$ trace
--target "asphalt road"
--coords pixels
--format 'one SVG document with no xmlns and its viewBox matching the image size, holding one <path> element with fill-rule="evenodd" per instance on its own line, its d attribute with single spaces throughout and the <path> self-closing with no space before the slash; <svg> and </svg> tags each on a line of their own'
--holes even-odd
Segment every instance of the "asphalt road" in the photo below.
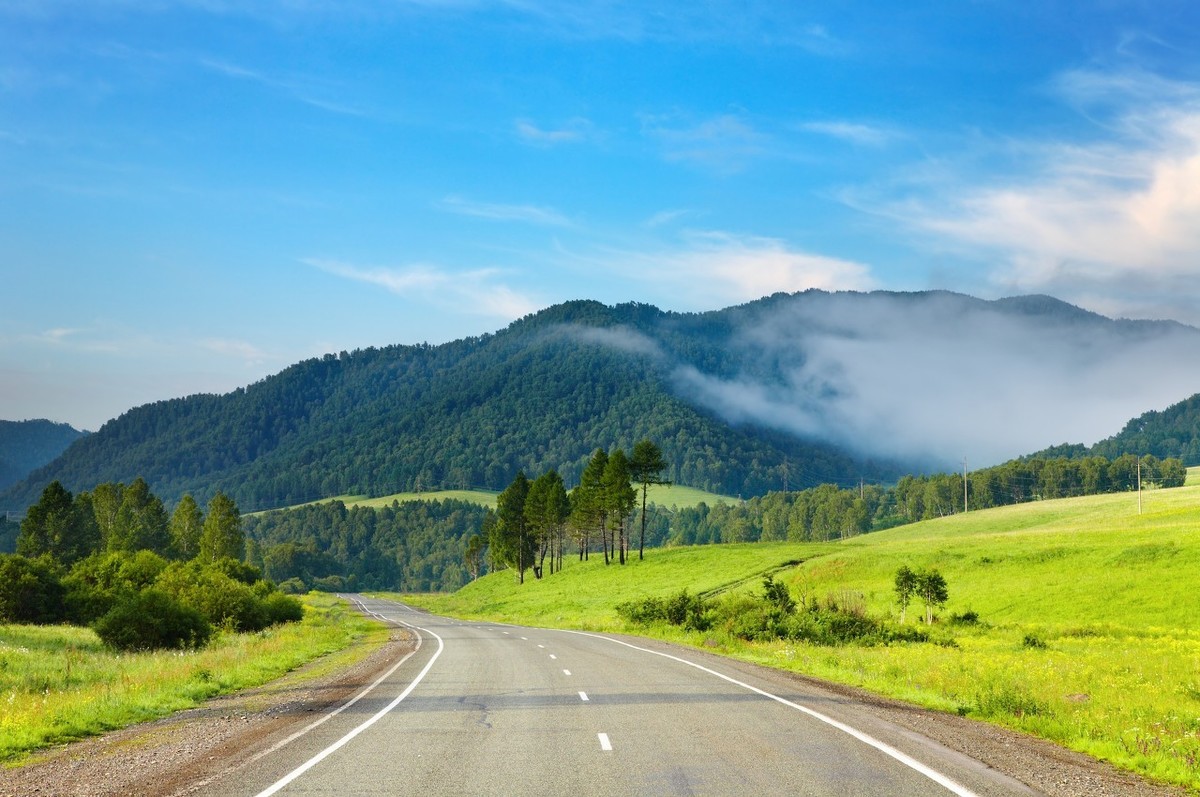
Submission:
<svg viewBox="0 0 1200 797">
<path fill-rule="evenodd" d="M 364 610 L 411 628 L 421 639 L 417 650 L 351 703 L 314 719 L 308 729 L 230 776 L 208 783 L 200 794 L 251 797 L 310 795 L 666 795 L 837 795 L 847 797 L 925 795 L 1033 795 L 1019 783 L 938 744 L 873 716 L 871 706 L 796 683 L 786 675 L 658 643 L 619 637 L 459 621 L 429 615 L 395 603 L 355 597 Z"/>
</svg>

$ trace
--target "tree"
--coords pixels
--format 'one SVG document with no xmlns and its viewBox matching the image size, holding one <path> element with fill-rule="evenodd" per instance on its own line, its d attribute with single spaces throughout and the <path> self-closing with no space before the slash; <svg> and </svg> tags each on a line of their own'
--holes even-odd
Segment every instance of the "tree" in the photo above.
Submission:
<svg viewBox="0 0 1200 797">
<path fill-rule="evenodd" d="M 641 511 L 641 531 L 639 541 L 639 559 L 644 559 L 647 495 L 649 485 L 670 485 L 670 481 L 659 476 L 668 466 L 658 446 L 648 439 L 642 439 L 635 444 L 629 463 L 630 475 L 633 481 L 641 485 L 642 498 Z"/>
<path fill-rule="evenodd" d="M 923 599 L 925 606 L 925 624 L 932 624 L 934 607 L 942 607 L 948 599 L 948 590 L 945 578 L 934 568 L 927 571 L 923 570 L 915 575 L 916 593 Z"/>
<path fill-rule="evenodd" d="M 165 556 L 170 549 L 169 518 L 161 500 L 150 491 L 149 487 L 143 478 L 139 477 L 123 489 L 115 523 L 107 540 L 107 550 L 112 551 L 129 551 L 150 550 Z"/>
<path fill-rule="evenodd" d="M 32 559 L 19 555 L 0 555 L 0 623 L 31 623 L 40 624 L 57 622 L 63 619 L 64 589 L 60 578 L 58 565 L 45 556 L 37 559 Z"/>
<path fill-rule="evenodd" d="M 207 564 L 226 557 L 242 560 L 245 553 L 245 537 L 242 529 L 240 513 L 234 501 L 222 492 L 217 492 L 208 504 L 199 542 L 199 559 Z"/>
<path fill-rule="evenodd" d="M 193 497 L 189 494 L 184 494 L 171 517 L 169 525 L 169 533 L 174 556 L 185 561 L 196 557 L 199 552 L 204 520 L 203 514 Z"/>
<path fill-rule="evenodd" d="M 487 546 L 487 540 L 483 535 L 478 533 L 471 536 L 468 541 L 464 553 L 464 562 L 473 581 L 478 579 L 481 573 L 484 560 L 484 556 Z"/>
<path fill-rule="evenodd" d="M 610 547 L 623 566 L 626 562 L 628 546 L 626 534 L 626 523 L 636 502 L 636 494 L 631 484 L 628 457 L 622 449 L 618 448 L 609 456 L 602 478 L 602 497 L 607 509 L 607 515 L 611 531 L 618 532 Z"/>
<path fill-rule="evenodd" d="M 551 571 L 553 572 L 556 560 L 555 543 L 560 540 L 562 528 L 571 510 L 562 477 L 553 469 L 536 478 L 530 486 L 524 508 L 525 521 L 536 548 L 536 560 L 533 565 L 535 577 L 542 578 L 544 559 L 548 551 L 551 555 Z"/>
<path fill-rule="evenodd" d="M 597 448 L 583 471 L 579 484 L 572 492 L 570 498 L 571 507 L 570 522 L 577 532 L 579 545 L 579 557 L 581 561 L 588 560 L 590 551 L 590 534 L 593 529 L 599 530 L 605 546 L 605 554 L 607 562 L 607 538 L 604 532 L 607 511 L 603 497 L 603 478 L 608 459 L 608 455 L 604 448 Z"/>
<path fill-rule="evenodd" d="M 504 564 L 517 567 L 519 583 L 523 583 L 524 570 L 531 565 L 533 560 L 532 539 L 528 533 L 525 512 L 525 506 L 530 488 L 530 482 L 524 471 L 520 471 L 511 483 L 497 498 L 497 522 L 488 543 L 494 557 Z"/>
<path fill-rule="evenodd" d="M 916 574 L 905 564 L 896 571 L 894 586 L 901 612 L 901 624 L 905 622 L 907 608 L 917 588 Z"/>
<path fill-rule="evenodd" d="M 90 512 L 90 501 L 76 501 L 57 479 L 46 486 L 38 503 L 31 507 L 21 525 L 21 531 L 17 539 L 17 553 L 30 558 L 49 555 L 62 565 L 69 565 L 89 555 L 98 547 L 98 533 Z"/>
</svg>

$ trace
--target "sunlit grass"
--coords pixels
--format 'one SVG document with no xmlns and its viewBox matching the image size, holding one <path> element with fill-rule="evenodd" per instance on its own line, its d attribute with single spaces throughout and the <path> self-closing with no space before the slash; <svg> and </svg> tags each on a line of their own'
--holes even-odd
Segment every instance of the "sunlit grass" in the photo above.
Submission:
<svg viewBox="0 0 1200 797">
<path fill-rule="evenodd" d="M 107 650 L 90 629 L 68 626 L 0 625 L 0 762 L 13 763 L 29 752 L 48 745 L 94 735 L 197 705 L 207 698 L 266 683 L 320 656 L 343 650 L 344 664 L 364 655 L 370 644 L 347 650 L 357 640 L 381 642 L 388 633 L 333 596 L 306 597 L 305 620 L 250 634 L 223 634 L 201 651 L 122 654 Z"/>
<path fill-rule="evenodd" d="M 925 706 L 998 723 L 1037 735 L 1154 778 L 1200 790 L 1200 612 L 1195 585 L 1200 583 L 1200 481 L 1194 468 L 1184 489 L 1144 491 L 1139 512 L 1137 493 L 1040 502 L 949 517 L 828 544 L 758 544 L 655 550 L 628 567 L 572 563 L 563 573 L 518 587 L 511 573 L 494 574 L 450 596 L 426 596 L 414 599 L 437 611 L 523 623 L 645 633 L 864 688 Z M 820 600 L 831 594 L 858 593 L 870 613 L 899 619 L 892 585 L 898 567 L 937 568 L 947 579 L 950 595 L 933 633 L 942 642 L 881 647 L 822 647 L 789 641 L 753 644 L 720 635 L 626 627 L 614 611 L 615 604 L 649 594 L 666 595 L 686 587 L 695 594 L 731 585 L 738 590 L 761 591 L 761 574 L 792 559 L 805 563 L 774 574 L 796 593 Z M 950 617 L 972 611 L 979 614 L 978 626 L 951 624 Z"/>
</svg>

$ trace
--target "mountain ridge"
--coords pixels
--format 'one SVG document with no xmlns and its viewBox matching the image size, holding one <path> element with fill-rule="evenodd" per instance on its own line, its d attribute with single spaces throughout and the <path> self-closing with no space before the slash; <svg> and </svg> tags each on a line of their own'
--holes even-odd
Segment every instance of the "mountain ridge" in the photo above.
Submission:
<svg viewBox="0 0 1200 797">
<path fill-rule="evenodd" d="M 636 302 L 608 305 L 589 299 L 564 302 L 525 316 L 495 332 L 440 344 L 394 345 L 311 358 L 225 395 L 200 394 L 133 407 L 0 496 L 0 509 L 29 505 L 52 478 L 73 490 L 142 477 L 169 502 L 188 492 L 202 499 L 222 489 L 249 511 L 347 493 L 377 495 L 422 488 L 474 486 L 502 489 L 520 468 L 532 473 L 555 467 L 571 482 L 595 447 L 630 446 L 643 436 L 656 440 L 666 453 L 673 481 L 728 494 L 756 495 L 774 489 L 889 479 L 936 466 L 912 453 L 930 435 L 898 411 L 905 400 L 946 426 L 953 415 L 914 393 L 933 380 L 932 392 L 945 391 L 943 374 L 941 345 L 972 345 L 973 335 L 993 346 L 985 355 L 1057 344 L 1065 358 L 1102 362 L 1107 353 L 1150 343 L 1195 346 L 1200 330 L 1169 322 L 1114 321 L 1047 296 L 1019 297 L 990 301 L 946 291 L 837 293 L 812 290 L 793 294 L 779 293 L 720 310 L 683 314 Z"/>
</svg>

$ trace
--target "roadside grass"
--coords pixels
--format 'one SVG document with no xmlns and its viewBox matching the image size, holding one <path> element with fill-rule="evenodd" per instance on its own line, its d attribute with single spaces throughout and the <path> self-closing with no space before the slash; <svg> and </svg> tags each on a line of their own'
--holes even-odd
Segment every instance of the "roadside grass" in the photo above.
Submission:
<svg viewBox="0 0 1200 797">
<path fill-rule="evenodd" d="M 411 600 L 439 612 L 522 623 L 637 633 L 703 647 L 733 656 L 864 688 L 931 708 L 989 721 L 1046 738 L 1149 777 L 1200 792 L 1200 611 L 1194 586 L 1200 582 L 1200 487 L 1192 472 L 1188 487 L 1143 492 L 1141 515 L 1135 493 L 1039 502 L 954 516 L 826 544 L 755 544 L 655 550 L 627 568 L 570 562 L 563 573 L 517 587 L 511 573 L 493 574 L 449 596 L 417 596 Z M 775 573 L 795 594 L 817 599 L 852 596 L 872 614 L 899 619 L 892 585 L 898 567 L 937 568 L 949 584 L 950 600 L 938 613 L 933 643 L 824 647 L 788 640 L 754 644 L 712 632 L 686 632 L 668 626 L 628 626 L 614 613 L 615 604 L 647 595 L 670 595 L 685 587 L 696 594 L 731 584 L 735 591 L 761 592 L 761 574 L 791 559 L 805 562 Z M 909 606 L 908 624 L 915 624 L 923 607 Z M 973 611 L 978 623 L 960 620 Z"/>
<path fill-rule="evenodd" d="M 122 654 L 106 649 L 91 629 L 68 626 L 0 625 L 0 765 L 16 766 L 39 748 L 99 734 L 196 706 L 208 698 L 264 684 L 314 659 L 341 651 L 318 664 L 307 678 L 360 659 L 387 638 L 387 632 L 332 595 L 305 596 L 306 615 L 301 622 L 279 625 L 254 634 L 222 634 L 201 651 Z"/>
</svg>

